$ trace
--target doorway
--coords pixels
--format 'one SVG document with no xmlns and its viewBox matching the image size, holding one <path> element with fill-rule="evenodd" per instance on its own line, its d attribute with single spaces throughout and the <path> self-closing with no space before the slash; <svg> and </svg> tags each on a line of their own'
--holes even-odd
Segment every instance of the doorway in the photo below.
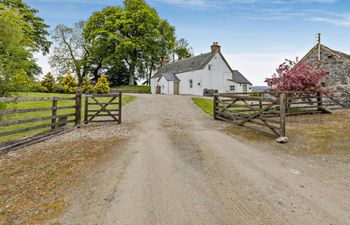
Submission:
<svg viewBox="0 0 350 225">
<path fill-rule="evenodd" d="M 174 81 L 174 93 L 172 94 L 176 95 L 179 95 L 179 81 Z"/>
</svg>

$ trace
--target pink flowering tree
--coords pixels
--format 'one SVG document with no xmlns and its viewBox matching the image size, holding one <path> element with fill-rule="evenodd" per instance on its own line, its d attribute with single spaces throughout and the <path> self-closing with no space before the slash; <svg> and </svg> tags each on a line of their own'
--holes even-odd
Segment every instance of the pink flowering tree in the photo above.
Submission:
<svg viewBox="0 0 350 225">
<path fill-rule="evenodd" d="M 308 93 L 323 92 L 321 82 L 328 74 L 327 71 L 321 68 L 313 68 L 310 64 L 303 62 L 296 63 L 287 59 L 286 62 L 282 64 L 276 69 L 277 73 L 274 74 L 271 78 L 267 78 L 265 81 L 270 88 L 269 92 L 275 92 L 279 93 L 282 92 L 295 91 L 299 91 Z"/>
</svg>

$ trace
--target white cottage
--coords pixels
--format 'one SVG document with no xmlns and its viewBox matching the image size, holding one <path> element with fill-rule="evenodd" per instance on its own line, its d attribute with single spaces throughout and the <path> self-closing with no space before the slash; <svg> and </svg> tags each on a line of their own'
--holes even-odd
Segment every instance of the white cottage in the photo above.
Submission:
<svg viewBox="0 0 350 225">
<path fill-rule="evenodd" d="M 211 47 L 211 52 L 175 62 L 171 63 L 167 60 L 164 60 L 162 66 L 151 78 L 151 88 L 153 94 L 163 94 L 176 95 L 180 94 L 191 95 L 203 95 L 205 89 L 217 90 L 219 93 L 252 92 L 252 83 L 247 80 L 238 70 L 232 70 L 222 54 L 220 45 L 215 41 Z"/>
</svg>

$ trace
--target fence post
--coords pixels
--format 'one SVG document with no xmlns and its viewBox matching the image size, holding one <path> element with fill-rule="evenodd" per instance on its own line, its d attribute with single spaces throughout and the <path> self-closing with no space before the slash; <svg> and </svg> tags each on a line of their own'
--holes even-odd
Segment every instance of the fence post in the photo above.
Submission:
<svg viewBox="0 0 350 225">
<path fill-rule="evenodd" d="M 317 110 L 319 111 L 323 111 L 322 108 L 323 104 L 322 100 L 322 96 L 320 92 L 317 92 L 317 98 L 316 96 L 317 102 Z"/>
<path fill-rule="evenodd" d="M 122 121 L 122 93 L 120 90 L 119 95 L 119 109 L 118 112 L 119 110 L 118 121 L 119 125 Z"/>
<path fill-rule="evenodd" d="M 217 101 L 217 96 L 218 95 L 214 94 L 213 103 L 213 117 L 216 121 L 216 109 L 218 104 Z"/>
<path fill-rule="evenodd" d="M 82 93 L 81 91 L 77 91 L 76 93 L 75 102 L 75 125 L 79 125 L 81 122 L 81 109 L 82 105 L 81 103 Z"/>
<path fill-rule="evenodd" d="M 287 141 L 283 140 L 282 141 L 282 139 L 286 138 L 286 96 L 283 92 L 281 95 L 280 93 L 280 135 L 281 141 L 278 142 L 284 143 Z"/>
<path fill-rule="evenodd" d="M 57 107 L 57 97 L 53 97 L 52 108 L 52 118 L 51 125 L 51 129 L 55 129 L 56 127 Z"/>
<path fill-rule="evenodd" d="M 84 114 L 84 124 L 87 124 L 88 122 L 88 94 L 90 93 L 86 92 L 85 95 L 85 99 Z"/>
</svg>

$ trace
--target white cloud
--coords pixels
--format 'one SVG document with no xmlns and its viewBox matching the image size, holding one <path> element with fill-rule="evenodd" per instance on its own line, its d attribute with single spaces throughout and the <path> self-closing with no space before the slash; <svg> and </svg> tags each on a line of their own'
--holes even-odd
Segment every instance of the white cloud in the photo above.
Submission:
<svg viewBox="0 0 350 225">
<path fill-rule="evenodd" d="M 321 22 L 330 24 L 338 26 L 343 26 L 350 27 L 350 13 L 348 14 L 339 14 L 331 16 L 316 16 L 311 18 L 311 20 L 318 22 Z"/>
<path fill-rule="evenodd" d="M 290 4 L 317 3 L 325 3 L 330 4 L 335 3 L 339 0 L 157 0 L 155 1 L 163 2 L 175 5 L 190 6 L 200 6 L 205 7 L 222 5 L 233 4 L 244 4 L 248 5 L 249 4 Z"/>
</svg>

